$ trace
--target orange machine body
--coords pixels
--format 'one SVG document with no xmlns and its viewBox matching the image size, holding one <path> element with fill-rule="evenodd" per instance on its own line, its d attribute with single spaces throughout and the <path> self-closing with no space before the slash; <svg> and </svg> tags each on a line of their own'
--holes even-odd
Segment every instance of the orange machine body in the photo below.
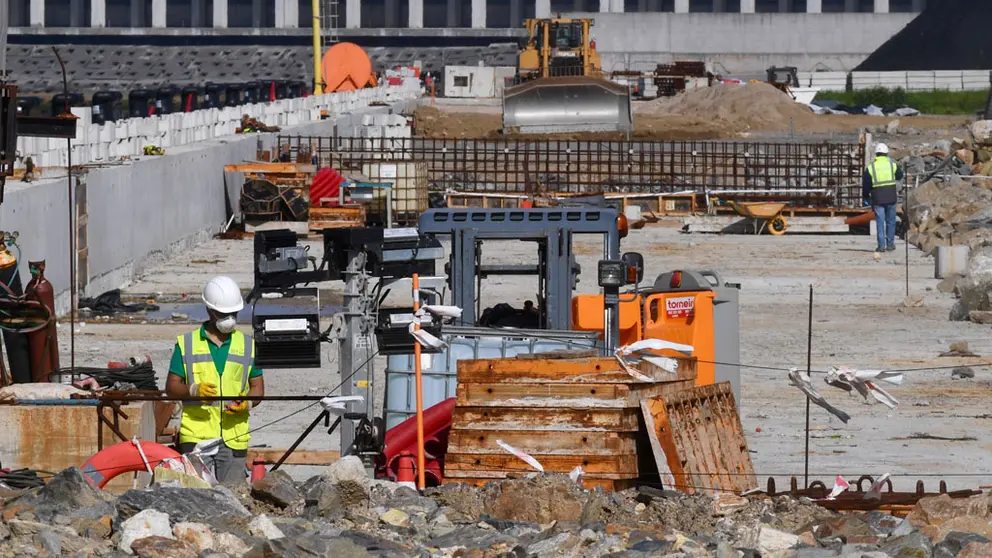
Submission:
<svg viewBox="0 0 992 558">
<path fill-rule="evenodd" d="M 623 346 L 644 339 L 658 339 L 693 346 L 692 356 L 697 359 L 697 385 L 701 386 L 715 384 L 715 344 L 714 301 L 717 295 L 711 290 L 652 292 L 621 295 L 619 344 Z M 578 295 L 573 298 L 573 329 L 583 331 L 604 331 L 604 300 L 602 295 Z M 675 352 L 662 351 L 670 356 L 678 356 Z"/>
</svg>

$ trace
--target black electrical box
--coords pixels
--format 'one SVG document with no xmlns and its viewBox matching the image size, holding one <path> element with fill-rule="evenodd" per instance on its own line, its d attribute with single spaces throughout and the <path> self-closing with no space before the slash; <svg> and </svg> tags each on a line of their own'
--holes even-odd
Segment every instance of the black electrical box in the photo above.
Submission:
<svg viewBox="0 0 992 558">
<path fill-rule="evenodd" d="M 303 368 L 320 367 L 320 341 L 319 316 L 315 313 L 303 314 L 271 315 L 253 315 L 253 335 L 255 342 L 255 362 L 261 369 L 272 368 Z"/>
<path fill-rule="evenodd" d="M 415 273 L 425 276 L 433 276 L 436 271 L 436 260 L 442 258 L 444 254 L 440 242 L 432 236 L 418 234 L 417 229 L 387 229 L 376 227 L 358 227 L 345 229 L 324 229 L 323 234 L 326 259 L 331 280 L 346 279 L 343 275 L 353 254 L 363 251 L 367 254 L 366 272 L 375 277 L 389 278 L 408 277 Z"/>
<path fill-rule="evenodd" d="M 256 232 L 254 238 L 254 283 L 256 292 L 279 291 L 291 288 L 299 284 L 327 280 L 327 274 L 310 265 L 310 257 L 305 247 L 297 245 L 297 234 L 293 231 L 282 229 Z"/>
<path fill-rule="evenodd" d="M 378 322 L 375 329 L 378 353 L 383 355 L 404 354 L 413 354 L 415 340 L 409 329 L 409 325 L 414 319 L 414 312 L 412 308 L 392 308 L 380 310 Z M 435 323 L 428 323 L 422 320 L 421 329 L 440 339 L 441 333 L 441 327 Z M 440 349 L 433 349 L 422 345 L 421 350 L 422 354 L 440 353 Z"/>
</svg>

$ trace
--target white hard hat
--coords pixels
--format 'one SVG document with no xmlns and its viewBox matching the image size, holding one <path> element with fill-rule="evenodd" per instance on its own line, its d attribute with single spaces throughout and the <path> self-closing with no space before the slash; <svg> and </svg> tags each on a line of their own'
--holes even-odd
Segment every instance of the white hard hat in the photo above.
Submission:
<svg viewBox="0 0 992 558">
<path fill-rule="evenodd" d="M 210 309 L 225 314 L 232 314 L 238 312 L 243 309 L 244 305 L 240 289 L 234 280 L 227 276 L 217 276 L 209 281 L 204 288 L 202 298 L 205 305 Z"/>
<path fill-rule="evenodd" d="M 883 143 L 878 143 L 876 146 L 875 150 L 876 154 L 887 154 L 889 153 L 889 149 L 887 145 Z"/>
</svg>

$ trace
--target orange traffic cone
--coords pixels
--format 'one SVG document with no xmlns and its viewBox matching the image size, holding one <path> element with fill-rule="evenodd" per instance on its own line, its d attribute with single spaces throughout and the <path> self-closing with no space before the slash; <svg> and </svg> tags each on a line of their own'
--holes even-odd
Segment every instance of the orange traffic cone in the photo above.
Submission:
<svg viewBox="0 0 992 558">
<path fill-rule="evenodd" d="M 266 474 L 267 471 L 265 467 L 264 460 L 257 458 L 252 463 L 251 471 L 251 475 L 250 479 L 252 483 L 263 478 Z"/>
<path fill-rule="evenodd" d="M 396 482 L 401 486 L 405 486 L 416 490 L 415 462 L 413 455 L 409 452 L 403 452 L 398 456 L 399 464 Z"/>
</svg>

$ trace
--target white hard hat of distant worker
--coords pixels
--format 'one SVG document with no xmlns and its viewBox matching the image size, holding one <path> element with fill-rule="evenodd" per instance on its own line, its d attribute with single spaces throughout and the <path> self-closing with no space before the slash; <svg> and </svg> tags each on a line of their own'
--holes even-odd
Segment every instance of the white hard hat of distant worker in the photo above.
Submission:
<svg viewBox="0 0 992 558">
<path fill-rule="evenodd" d="M 233 314 L 243 310 L 244 304 L 240 289 L 234 280 L 227 276 L 219 276 L 210 280 L 205 286 L 202 295 L 204 304 L 210 309 L 222 314 Z"/>
<path fill-rule="evenodd" d="M 878 145 L 877 143 L 875 150 L 876 154 L 881 154 L 888 155 L 889 151 L 889 149 L 887 145 L 883 143 L 879 143 Z"/>
</svg>

